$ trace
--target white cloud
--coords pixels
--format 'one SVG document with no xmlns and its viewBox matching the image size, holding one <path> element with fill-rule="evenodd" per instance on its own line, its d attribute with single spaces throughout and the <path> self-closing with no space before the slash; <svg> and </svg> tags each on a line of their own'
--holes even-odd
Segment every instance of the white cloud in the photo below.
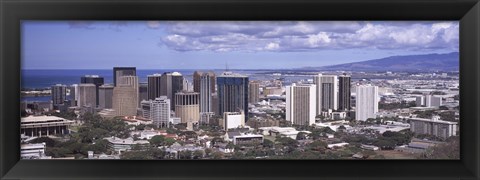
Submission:
<svg viewBox="0 0 480 180">
<path fill-rule="evenodd" d="M 287 21 L 268 21 L 264 22 L 250 21 L 231 22 L 211 21 L 207 22 L 197 21 L 166 22 L 166 34 L 161 43 L 168 47 L 180 51 L 199 51 L 203 50 L 220 52 L 231 51 L 254 51 L 271 50 L 288 52 L 297 51 L 313 51 L 323 49 L 340 49 L 363 48 L 388 49 L 405 49 L 410 50 L 439 49 L 458 50 L 458 33 L 459 29 L 458 22 L 359 22 L 337 21 L 301 21 L 297 22 Z"/>
</svg>

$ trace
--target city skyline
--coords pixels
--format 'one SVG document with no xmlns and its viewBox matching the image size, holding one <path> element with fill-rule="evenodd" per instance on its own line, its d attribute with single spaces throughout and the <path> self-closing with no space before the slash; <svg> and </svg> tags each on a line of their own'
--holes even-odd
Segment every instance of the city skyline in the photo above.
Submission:
<svg viewBox="0 0 480 180">
<path fill-rule="evenodd" d="M 243 21 L 207 21 L 201 22 L 189 21 L 25 21 L 22 24 L 22 69 L 108 69 L 114 66 L 134 66 L 140 69 L 224 69 L 227 64 L 232 69 L 268 69 L 299 68 L 309 66 L 321 66 L 354 62 L 400 55 L 458 52 L 458 21 L 400 21 L 396 22 L 378 21 L 369 22 L 363 21 L 348 22 L 344 21 L 267 21 L 263 22 Z"/>
</svg>

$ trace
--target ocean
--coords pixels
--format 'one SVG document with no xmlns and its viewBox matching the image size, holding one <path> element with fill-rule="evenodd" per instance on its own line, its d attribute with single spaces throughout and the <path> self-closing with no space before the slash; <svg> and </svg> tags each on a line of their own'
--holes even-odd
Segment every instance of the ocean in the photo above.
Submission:
<svg viewBox="0 0 480 180">
<path fill-rule="evenodd" d="M 75 84 L 79 84 L 82 76 L 89 75 L 98 75 L 104 78 L 104 84 L 113 84 L 113 69 L 107 69 L 77 70 L 79 69 L 71 70 L 51 70 L 45 69 L 43 70 L 22 70 L 21 79 L 21 89 L 45 88 L 49 88 L 53 85 L 58 84 L 70 85 Z M 194 70 L 173 70 L 169 69 L 159 70 L 144 70 L 138 69 L 137 72 L 140 82 L 147 83 L 147 75 L 151 75 L 156 73 L 173 72 L 179 72 L 190 82 L 192 82 Z M 251 80 L 273 79 L 274 78 L 272 74 L 262 74 L 266 72 L 276 72 L 273 70 L 233 70 L 233 72 L 249 76 Z M 22 97 L 21 101 L 50 101 L 50 95 L 45 97 Z M 284 77 L 287 82 L 307 78 L 304 76 L 295 76 L 297 77 L 287 76 L 289 77 Z M 225 71 L 223 70 L 213 70 L 218 75 Z M 204 72 L 209 70 L 200 70 Z"/>
</svg>

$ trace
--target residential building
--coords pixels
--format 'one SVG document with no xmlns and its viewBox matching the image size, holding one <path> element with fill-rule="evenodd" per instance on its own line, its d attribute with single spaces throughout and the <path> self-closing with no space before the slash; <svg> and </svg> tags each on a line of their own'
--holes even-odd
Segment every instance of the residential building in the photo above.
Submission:
<svg viewBox="0 0 480 180">
<path fill-rule="evenodd" d="M 101 85 L 99 88 L 99 105 L 98 107 L 102 109 L 109 109 L 113 108 L 113 94 L 114 86 L 110 85 Z"/>
<path fill-rule="evenodd" d="M 96 107 L 96 96 L 97 98 L 96 91 L 96 86 L 93 84 L 80 84 L 79 87 L 79 95 L 78 106 L 81 107 L 85 106 L 92 107 Z"/>
<path fill-rule="evenodd" d="M 250 81 L 249 84 L 249 103 L 254 104 L 259 102 L 260 100 L 259 95 L 260 97 L 260 83 L 257 81 Z"/>
<path fill-rule="evenodd" d="M 316 113 L 317 115 L 321 113 L 323 111 L 328 111 L 329 109 L 336 110 L 338 109 L 338 79 L 336 75 L 325 75 L 319 74 L 316 76 L 314 76 L 314 82 L 316 86 L 316 104 L 317 108 Z"/>
<path fill-rule="evenodd" d="M 316 89 L 317 91 L 316 85 L 299 85 L 294 84 L 286 87 L 286 120 L 291 122 L 292 124 L 299 125 L 309 126 L 315 123 L 316 109 L 315 103 L 316 103 L 317 96 Z"/>
<path fill-rule="evenodd" d="M 348 75 L 345 74 L 338 76 L 339 84 L 338 82 L 339 89 L 338 87 L 339 92 L 338 101 L 338 110 L 345 111 L 347 111 L 351 109 L 351 77 Z"/>
<path fill-rule="evenodd" d="M 378 111 L 378 104 L 379 100 L 378 93 L 378 88 L 377 86 L 367 85 L 360 85 L 356 87 L 356 111 L 355 115 L 357 120 L 365 121 L 369 118 L 376 118 L 376 114 Z"/>
</svg>

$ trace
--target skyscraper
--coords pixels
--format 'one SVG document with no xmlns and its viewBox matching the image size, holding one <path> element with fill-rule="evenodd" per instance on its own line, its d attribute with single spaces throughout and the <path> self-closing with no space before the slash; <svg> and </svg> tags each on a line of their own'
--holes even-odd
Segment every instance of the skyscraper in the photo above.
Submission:
<svg viewBox="0 0 480 180">
<path fill-rule="evenodd" d="M 175 116 L 181 118 L 181 123 L 185 123 L 189 122 L 196 123 L 198 122 L 200 118 L 199 99 L 199 93 L 195 92 L 178 92 L 176 93 L 175 94 Z"/>
<path fill-rule="evenodd" d="M 248 116 L 248 87 L 249 77 L 237 74 L 233 74 L 232 72 L 224 72 L 223 74 L 217 77 L 218 99 L 219 109 L 218 107 L 219 114 L 223 114 L 225 112 L 235 112 L 244 111 L 245 116 L 246 120 Z"/>
<path fill-rule="evenodd" d="M 138 100 L 138 77 L 136 76 L 123 76 L 118 79 L 117 85 L 118 86 L 114 87 L 113 94 L 113 108 L 115 111 L 117 116 L 133 116 L 137 114 Z"/>
<path fill-rule="evenodd" d="M 103 85 L 99 87 L 99 106 L 97 107 L 104 109 L 112 109 L 113 105 L 113 91 L 114 87 L 110 85 Z"/>
<path fill-rule="evenodd" d="M 378 104 L 379 100 L 378 93 L 378 88 L 377 86 L 365 85 L 360 85 L 356 87 L 356 110 L 355 117 L 356 115 L 356 120 L 360 120 L 364 121 L 368 119 L 369 118 L 375 118 L 378 111 Z"/>
<path fill-rule="evenodd" d="M 96 95 L 97 93 L 96 100 L 96 106 L 100 105 L 99 104 L 99 87 L 104 84 L 104 78 L 97 75 L 86 75 L 83 77 L 81 77 L 81 83 L 85 83 L 83 84 L 89 83 L 94 84 L 96 87 Z"/>
<path fill-rule="evenodd" d="M 200 88 L 201 81 L 201 77 L 206 75 L 207 73 L 210 78 L 210 88 L 211 93 L 215 93 L 216 91 L 215 84 L 216 86 L 216 76 L 214 72 L 213 71 L 203 72 L 199 71 L 195 71 L 193 75 L 193 80 L 194 92 L 200 92 L 201 86 Z"/>
<path fill-rule="evenodd" d="M 71 101 L 71 106 L 77 106 L 78 104 L 79 93 L 79 89 L 78 84 L 74 84 L 68 87 L 70 93 L 68 97 L 66 98 Z"/>
<path fill-rule="evenodd" d="M 80 84 L 79 87 L 79 97 L 78 106 L 81 107 L 85 107 L 83 106 L 90 107 L 96 107 L 96 96 L 97 98 L 96 91 L 96 86 L 93 84 L 89 83 L 87 84 Z"/>
<path fill-rule="evenodd" d="M 119 80 L 120 77 L 125 76 L 136 76 L 136 67 L 114 67 L 113 70 L 113 76 L 114 86 L 117 86 L 117 84 Z"/>
<path fill-rule="evenodd" d="M 259 102 L 261 100 L 259 99 L 260 93 L 259 89 L 260 87 L 260 83 L 257 81 L 250 81 L 249 86 L 249 103 L 254 104 Z"/>
<path fill-rule="evenodd" d="M 338 101 L 339 99 L 338 105 L 338 109 L 343 111 L 347 111 L 351 109 L 351 77 L 347 75 L 343 74 L 345 75 L 341 75 L 338 77 L 339 81 L 339 92 Z"/>
<path fill-rule="evenodd" d="M 160 88 L 160 95 L 163 96 L 167 96 L 168 99 L 171 99 L 171 104 L 175 104 L 175 99 L 174 97 L 175 93 L 179 92 L 183 90 L 183 75 L 177 72 L 166 72 L 162 74 L 160 82 L 161 83 Z M 172 110 L 174 110 L 176 106 L 171 106 Z"/>
<path fill-rule="evenodd" d="M 66 95 L 66 85 L 58 84 L 57 84 L 53 86 L 52 85 L 51 90 L 52 104 L 54 108 L 54 109 L 58 109 L 58 106 L 64 105 L 65 100 L 67 100 Z"/>
<path fill-rule="evenodd" d="M 139 83 L 139 96 L 138 100 L 139 106 L 140 108 L 141 101 L 145 100 L 149 100 L 148 95 L 148 84 L 146 83 Z"/>
<path fill-rule="evenodd" d="M 148 99 L 151 100 L 155 99 L 156 98 L 161 96 L 160 94 L 161 76 L 163 75 L 159 74 L 152 74 L 154 75 L 149 75 L 147 76 L 148 82 Z"/>
<path fill-rule="evenodd" d="M 198 90 L 200 91 L 198 91 L 200 94 L 200 112 L 213 112 L 212 109 L 212 94 L 214 93 L 212 90 L 212 83 L 216 83 L 213 81 L 212 80 L 212 75 L 214 79 L 215 77 L 214 73 L 213 75 L 209 73 L 203 73 L 200 77 L 199 83 L 200 86 Z"/>
<path fill-rule="evenodd" d="M 314 76 L 314 82 L 316 86 L 316 90 L 317 96 L 316 104 L 317 108 L 316 113 L 317 115 L 321 113 L 323 111 L 328 111 L 329 109 L 333 110 L 337 110 L 338 106 L 338 85 L 337 76 L 333 75 L 325 75 L 319 74 L 316 76 Z"/>
<path fill-rule="evenodd" d="M 168 100 L 166 96 L 160 96 L 154 100 L 142 101 L 141 104 L 143 115 L 144 118 L 151 119 L 153 124 L 157 126 L 157 128 L 164 127 L 169 127 L 170 115 L 170 100 L 169 98 Z"/>
<path fill-rule="evenodd" d="M 286 120 L 291 122 L 292 124 L 299 125 L 309 126 L 315 123 L 316 109 L 316 85 L 308 84 L 310 85 L 299 85 L 294 84 L 286 87 Z"/>
</svg>

